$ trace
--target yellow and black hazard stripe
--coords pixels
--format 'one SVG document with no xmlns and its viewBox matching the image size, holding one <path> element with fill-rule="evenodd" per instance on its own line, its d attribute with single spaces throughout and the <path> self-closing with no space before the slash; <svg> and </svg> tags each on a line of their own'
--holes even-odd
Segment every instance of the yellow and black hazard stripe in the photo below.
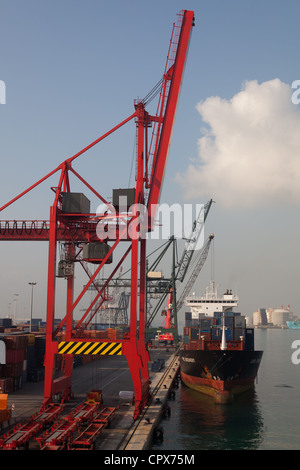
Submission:
<svg viewBox="0 0 300 470">
<path fill-rule="evenodd" d="M 97 342 L 67 341 L 63 341 L 58 343 L 58 354 L 64 354 L 87 355 L 122 355 L 122 343 L 112 342 Z"/>
</svg>

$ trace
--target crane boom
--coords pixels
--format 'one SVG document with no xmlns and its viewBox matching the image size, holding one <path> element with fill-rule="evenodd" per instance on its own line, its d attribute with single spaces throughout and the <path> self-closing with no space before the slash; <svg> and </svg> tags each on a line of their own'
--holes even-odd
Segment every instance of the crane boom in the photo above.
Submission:
<svg viewBox="0 0 300 470">
<path fill-rule="evenodd" d="M 195 250 L 195 247 L 198 241 L 206 220 L 213 201 L 211 200 L 206 203 L 200 210 L 196 220 L 194 222 L 192 232 L 187 243 L 187 245 L 178 264 L 178 270 L 176 274 L 176 279 L 182 282 L 184 279 Z"/>
<path fill-rule="evenodd" d="M 165 171 L 168 156 L 171 137 L 175 119 L 176 112 L 183 74 L 191 33 L 192 27 L 194 24 L 194 11 L 183 10 L 179 14 L 179 19 L 180 23 L 178 27 L 178 32 L 175 40 L 176 48 L 173 59 L 171 56 L 172 64 L 165 74 L 161 94 L 167 93 L 167 100 L 163 100 L 166 104 L 163 120 L 159 134 L 157 136 L 157 141 L 154 147 L 156 150 L 153 159 L 153 163 L 152 170 L 148 170 L 148 174 L 151 174 L 150 185 L 150 189 L 147 204 L 149 218 L 150 228 L 152 228 L 155 216 L 156 206 L 159 202 L 161 189 Z M 169 84 L 169 91 L 166 91 Z"/>
<path fill-rule="evenodd" d="M 201 252 L 201 254 L 193 271 L 176 305 L 177 312 L 178 314 L 179 310 L 182 308 L 185 299 L 189 293 L 197 278 L 207 258 L 210 246 L 211 243 L 214 238 L 214 234 L 211 234 L 205 244 Z"/>
</svg>

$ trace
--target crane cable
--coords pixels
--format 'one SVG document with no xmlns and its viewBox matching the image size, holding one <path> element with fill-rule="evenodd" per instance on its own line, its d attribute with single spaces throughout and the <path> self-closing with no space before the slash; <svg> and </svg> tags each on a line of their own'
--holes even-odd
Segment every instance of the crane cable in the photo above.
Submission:
<svg viewBox="0 0 300 470">
<path fill-rule="evenodd" d="M 145 106 L 151 102 L 157 95 L 160 91 L 162 83 L 163 83 L 164 77 L 162 77 L 160 81 L 155 85 L 145 97 L 143 100 L 145 105 Z"/>
</svg>

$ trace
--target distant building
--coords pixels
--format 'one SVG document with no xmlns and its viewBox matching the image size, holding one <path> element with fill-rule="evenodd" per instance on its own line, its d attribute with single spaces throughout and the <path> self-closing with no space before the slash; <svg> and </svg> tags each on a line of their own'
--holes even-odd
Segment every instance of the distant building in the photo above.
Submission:
<svg viewBox="0 0 300 470">
<path fill-rule="evenodd" d="M 268 322 L 266 310 L 265 308 L 261 308 L 254 312 L 253 315 L 253 324 L 254 326 L 263 325 L 267 325 Z"/>
<path fill-rule="evenodd" d="M 294 319 L 293 313 L 290 309 L 289 304 L 285 309 L 282 305 L 280 308 L 262 308 L 253 313 L 253 326 L 263 326 L 270 325 L 282 327 L 280 326 L 286 326 L 286 322 Z"/>
</svg>

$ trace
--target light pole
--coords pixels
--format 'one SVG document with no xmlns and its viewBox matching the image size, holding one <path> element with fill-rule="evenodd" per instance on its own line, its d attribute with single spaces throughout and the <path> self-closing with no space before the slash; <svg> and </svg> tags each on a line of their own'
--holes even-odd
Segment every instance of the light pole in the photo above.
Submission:
<svg viewBox="0 0 300 470">
<path fill-rule="evenodd" d="M 19 295 L 20 294 L 15 293 L 17 294 L 14 294 L 14 324 L 16 324 L 17 308 L 17 299 Z"/>
<path fill-rule="evenodd" d="M 31 285 L 31 306 L 30 323 L 30 334 L 32 331 L 32 320 L 33 304 L 33 287 L 38 283 L 34 282 L 30 282 L 27 284 Z"/>
</svg>

